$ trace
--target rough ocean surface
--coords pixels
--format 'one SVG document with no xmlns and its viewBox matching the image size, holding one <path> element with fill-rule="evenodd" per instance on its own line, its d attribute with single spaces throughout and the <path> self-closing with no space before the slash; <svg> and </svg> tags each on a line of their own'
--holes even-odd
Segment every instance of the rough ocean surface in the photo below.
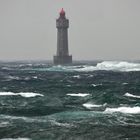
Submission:
<svg viewBox="0 0 140 140">
<path fill-rule="evenodd" d="M 1 62 L 0 65 L 0 140 L 139 140 L 140 138 L 140 62 L 127 62 L 105 61 L 103 62 L 93 62 L 75 63 L 70 66 L 54 66 L 50 63 L 40 62 Z"/>
</svg>

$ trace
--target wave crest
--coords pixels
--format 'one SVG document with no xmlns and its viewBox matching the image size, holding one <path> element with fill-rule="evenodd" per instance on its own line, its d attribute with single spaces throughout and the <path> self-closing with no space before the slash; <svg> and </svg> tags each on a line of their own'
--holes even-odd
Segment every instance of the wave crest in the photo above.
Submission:
<svg viewBox="0 0 140 140">
<path fill-rule="evenodd" d="M 45 96 L 43 95 L 38 93 L 26 92 L 25 93 L 23 92 L 18 93 L 8 92 L 0 92 L 0 96 L 18 96 L 19 95 L 26 98 L 38 96 Z"/>
<path fill-rule="evenodd" d="M 122 61 L 118 62 L 120 61 L 105 61 L 100 63 L 99 64 L 98 62 L 96 66 L 89 66 L 87 65 L 82 68 L 76 69 L 74 70 L 79 71 L 87 71 L 87 72 L 99 70 L 114 71 L 125 71 L 129 72 L 130 71 L 140 71 L 140 64 L 138 63 L 133 63 Z"/>
<path fill-rule="evenodd" d="M 135 98 L 140 98 L 140 96 L 134 95 L 129 93 L 125 93 L 124 96 Z"/>
<path fill-rule="evenodd" d="M 106 108 L 104 112 L 107 113 L 112 113 L 117 112 L 131 114 L 140 114 L 140 107 L 136 106 L 137 107 L 125 107 L 111 108 Z"/>
<path fill-rule="evenodd" d="M 64 72 L 62 71 L 67 72 L 90 72 L 99 70 L 114 71 L 127 71 L 125 72 L 134 71 L 140 71 L 140 63 L 135 63 L 123 61 L 102 61 L 104 62 L 97 63 L 97 65 L 96 66 L 92 65 L 78 65 L 64 66 L 60 65 L 48 67 L 37 68 L 33 68 L 32 70 L 40 71 L 51 71 Z M 72 76 L 75 78 L 81 78 L 78 75 L 76 76 Z M 31 70 L 31 69 L 23 69 L 26 70 Z"/>
<path fill-rule="evenodd" d="M 83 104 L 84 107 L 88 109 L 97 108 L 98 107 L 102 107 L 104 105 L 98 105 L 90 103 L 87 103 Z"/>
<path fill-rule="evenodd" d="M 71 96 L 80 97 L 84 97 L 89 95 L 91 94 L 85 93 L 77 93 L 79 94 L 73 93 L 69 93 L 66 95 Z"/>
</svg>

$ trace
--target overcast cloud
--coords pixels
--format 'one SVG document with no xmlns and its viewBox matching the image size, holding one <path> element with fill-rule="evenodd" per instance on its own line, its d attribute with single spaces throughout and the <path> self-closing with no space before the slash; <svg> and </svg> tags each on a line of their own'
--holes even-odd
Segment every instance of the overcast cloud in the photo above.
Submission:
<svg viewBox="0 0 140 140">
<path fill-rule="evenodd" d="M 93 60 L 98 59 L 109 60 L 140 59 L 140 0 L 0 0 L 0 60 L 32 60 L 42 59 L 45 60 L 51 60 L 56 52 L 56 28 L 55 21 L 59 14 L 60 9 L 63 7 L 66 12 L 66 16 L 70 19 L 69 38 L 69 50 L 72 55 L 74 60 Z"/>
</svg>

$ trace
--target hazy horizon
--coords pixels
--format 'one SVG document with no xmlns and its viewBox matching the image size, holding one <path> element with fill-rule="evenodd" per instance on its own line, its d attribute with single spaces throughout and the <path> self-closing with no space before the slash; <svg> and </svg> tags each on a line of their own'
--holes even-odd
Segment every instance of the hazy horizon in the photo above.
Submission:
<svg viewBox="0 0 140 140">
<path fill-rule="evenodd" d="M 57 34 L 56 23 L 55 19 L 59 17 L 59 12 L 63 7 L 66 12 L 66 17 L 70 20 L 69 37 L 69 53 L 73 55 L 73 60 L 83 60 L 87 61 L 100 60 L 140 60 L 140 38 L 139 40 L 140 32 L 140 7 L 139 9 L 140 1 L 138 0 L 95 0 L 82 1 L 66 0 L 68 1 L 63 0 L 59 1 L 55 0 L 51 1 L 41 0 L 0 0 L 0 5 L 0 61 L 31 61 L 38 60 L 36 61 L 52 60 L 54 55 L 56 54 L 56 41 Z"/>
</svg>

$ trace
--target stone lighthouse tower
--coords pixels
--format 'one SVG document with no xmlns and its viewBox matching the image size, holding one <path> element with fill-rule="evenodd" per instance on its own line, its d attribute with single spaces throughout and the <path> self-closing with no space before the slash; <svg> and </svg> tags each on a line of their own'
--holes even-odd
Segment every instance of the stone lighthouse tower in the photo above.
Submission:
<svg viewBox="0 0 140 140">
<path fill-rule="evenodd" d="M 68 33 L 69 21 L 70 20 L 66 19 L 65 14 L 65 10 L 64 12 L 63 7 L 61 11 L 60 10 L 60 15 L 58 19 L 56 20 L 57 36 L 57 52 L 55 57 L 54 55 L 54 64 L 68 64 L 72 63 L 72 57 L 73 56 L 69 55 L 68 44 Z"/>
</svg>

